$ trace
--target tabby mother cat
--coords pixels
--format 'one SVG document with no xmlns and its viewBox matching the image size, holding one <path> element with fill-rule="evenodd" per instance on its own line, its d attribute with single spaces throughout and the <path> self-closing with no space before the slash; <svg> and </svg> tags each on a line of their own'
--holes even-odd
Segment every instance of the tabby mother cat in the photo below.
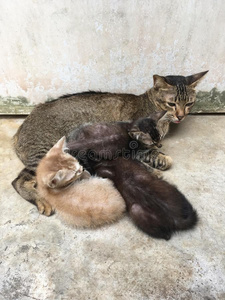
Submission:
<svg viewBox="0 0 225 300">
<path fill-rule="evenodd" d="M 39 212 L 48 216 L 52 213 L 52 207 L 42 198 L 37 194 L 35 172 L 39 161 L 58 140 L 63 136 L 65 136 L 76 127 L 87 122 L 102 122 L 134 120 L 138 118 L 147 116 L 154 111 L 168 111 L 171 116 L 170 120 L 175 123 L 181 122 L 190 111 L 195 102 L 196 97 L 195 88 L 199 81 L 208 71 L 188 76 L 165 76 L 153 75 L 154 86 L 145 93 L 138 96 L 131 94 L 120 94 L 93 92 L 89 92 L 63 96 L 58 99 L 37 106 L 25 120 L 16 133 L 13 140 L 16 153 L 25 166 L 18 176 L 12 183 L 17 192 L 25 199 L 35 204 L 38 208 Z M 145 155 L 144 162 L 148 163 L 155 168 L 162 170 L 168 169 L 171 164 L 171 158 L 159 152 L 154 148 Z M 165 128 L 164 135 L 168 132 L 169 122 Z"/>
</svg>

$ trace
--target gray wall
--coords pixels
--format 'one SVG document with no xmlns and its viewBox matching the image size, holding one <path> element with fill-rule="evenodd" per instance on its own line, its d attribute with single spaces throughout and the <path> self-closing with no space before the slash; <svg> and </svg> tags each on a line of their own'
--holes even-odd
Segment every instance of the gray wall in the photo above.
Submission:
<svg viewBox="0 0 225 300">
<path fill-rule="evenodd" d="M 0 104 L 18 104 L 22 105 L 39 103 L 66 93 L 73 93 L 88 90 L 140 93 L 152 87 L 152 74 L 167 75 L 188 75 L 209 69 L 209 73 L 199 86 L 199 90 L 207 92 L 199 96 L 200 102 L 206 99 L 214 101 L 216 105 L 221 104 L 220 111 L 225 107 L 224 93 L 225 87 L 225 74 L 224 70 L 225 56 L 225 36 L 224 32 L 225 18 L 225 2 L 221 0 L 97 0 L 56 1 L 37 0 L 16 0 L 8 1 L 0 0 L 0 9 L 1 13 L 0 22 Z"/>
</svg>

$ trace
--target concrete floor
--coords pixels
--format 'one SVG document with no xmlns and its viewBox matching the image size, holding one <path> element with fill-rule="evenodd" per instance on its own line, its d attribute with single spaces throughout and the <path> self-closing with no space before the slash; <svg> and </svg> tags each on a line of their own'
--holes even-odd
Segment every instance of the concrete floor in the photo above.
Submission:
<svg viewBox="0 0 225 300">
<path fill-rule="evenodd" d="M 0 132 L 1 146 L 0 150 L 1 174 L 0 187 L 1 191 L 0 212 L 0 234 L 1 238 L 0 251 L 0 299 L 8 300 L 15 299 L 39 299 L 44 300 L 48 299 L 97 300 L 145 300 L 149 299 L 158 300 L 170 299 L 199 300 L 225 299 L 225 195 L 224 191 L 225 173 L 225 115 L 214 116 L 189 116 L 182 124 L 172 126 L 170 133 L 164 142 L 163 150 L 174 159 L 174 164 L 172 169 L 164 173 L 166 178 L 177 185 L 180 190 L 184 193 L 199 213 L 200 221 L 197 227 L 193 230 L 176 234 L 170 241 L 157 240 L 149 237 L 136 229 L 127 217 L 112 225 L 95 230 L 81 230 L 69 228 L 64 225 L 54 216 L 48 218 L 38 213 L 35 207 L 21 198 L 11 186 L 11 182 L 22 168 L 22 164 L 17 158 L 13 151 L 11 144 L 11 138 L 23 120 L 19 119 L 0 119 Z"/>
</svg>

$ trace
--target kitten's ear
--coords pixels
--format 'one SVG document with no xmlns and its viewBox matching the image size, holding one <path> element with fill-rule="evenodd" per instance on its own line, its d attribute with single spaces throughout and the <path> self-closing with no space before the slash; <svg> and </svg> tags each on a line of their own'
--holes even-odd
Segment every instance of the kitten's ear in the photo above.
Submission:
<svg viewBox="0 0 225 300">
<path fill-rule="evenodd" d="M 138 140 L 138 138 L 141 132 L 138 126 L 137 125 L 133 125 L 131 129 L 130 130 L 129 132 L 128 130 L 128 135 L 133 139 Z"/>
<path fill-rule="evenodd" d="M 56 188 L 61 186 L 62 187 L 66 185 L 75 175 L 75 172 L 72 170 L 67 169 L 63 169 L 58 171 L 57 172 L 54 176 L 50 178 L 47 184 L 51 189 Z M 78 172 L 78 178 L 81 173 Z"/>
<path fill-rule="evenodd" d="M 167 89 L 171 87 L 171 85 L 169 85 L 166 81 L 165 77 L 157 75 L 153 75 L 154 88 L 156 89 L 156 90 L 160 88 L 165 89 Z"/>
<path fill-rule="evenodd" d="M 202 78 L 202 77 L 208 73 L 208 69 L 207 71 L 202 72 L 192 75 L 186 77 L 187 86 L 188 84 L 191 87 L 195 88 L 196 86 Z"/>
<path fill-rule="evenodd" d="M 58 152 L 65 152 L 66 148 L 67 150 L 66 143 L 66 139 L 64 135 L 48 152 L 47 155 L 48 156 L 52 154 L 55 154 L 56 149 L 57 151 Z"/>
<path fill-rule="evenodd" d="M 63 152 L 65 148 L 66 150 L 66 138 L 64 135 L 54 146 L 54 148 L 57 148 L 62 150 Z"/>
<path fill-rule="evenodd" d="M 47 152 L 46 156 L 49 156 L 55 154 L 57 151 L 57 153 L 64 152 L 66 148 L 66 139 L 64 135 L 51 149 Z"/>
<path fill-rule="evenodd" d="M 53 189 L 53 188 L 57 188 L 58 187 L 60 182 L 62 181 L 63 175 L 63 171 L 61 170 L 59 170 L 54 176 L 50 178 L 47 184 L 49 187 Z"/>
</svg>

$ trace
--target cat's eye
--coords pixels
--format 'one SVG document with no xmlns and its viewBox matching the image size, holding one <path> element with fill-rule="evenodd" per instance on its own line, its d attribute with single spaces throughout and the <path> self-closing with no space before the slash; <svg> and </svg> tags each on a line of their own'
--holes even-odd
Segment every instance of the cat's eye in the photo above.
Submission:
<svg viewBox="0 0 225 300">
<path fill-rule="evenodd" d="M 172 107 L 175 107 L 176 105 L 176 104 L 172 102 L 168 102 L 168 105 Z"/>
<path fill-rule="evenodd" d="M 190 102 L 186 104 L 187 107 L 191 106 L 195 103 L 194 102 Z"/>
</svg>

